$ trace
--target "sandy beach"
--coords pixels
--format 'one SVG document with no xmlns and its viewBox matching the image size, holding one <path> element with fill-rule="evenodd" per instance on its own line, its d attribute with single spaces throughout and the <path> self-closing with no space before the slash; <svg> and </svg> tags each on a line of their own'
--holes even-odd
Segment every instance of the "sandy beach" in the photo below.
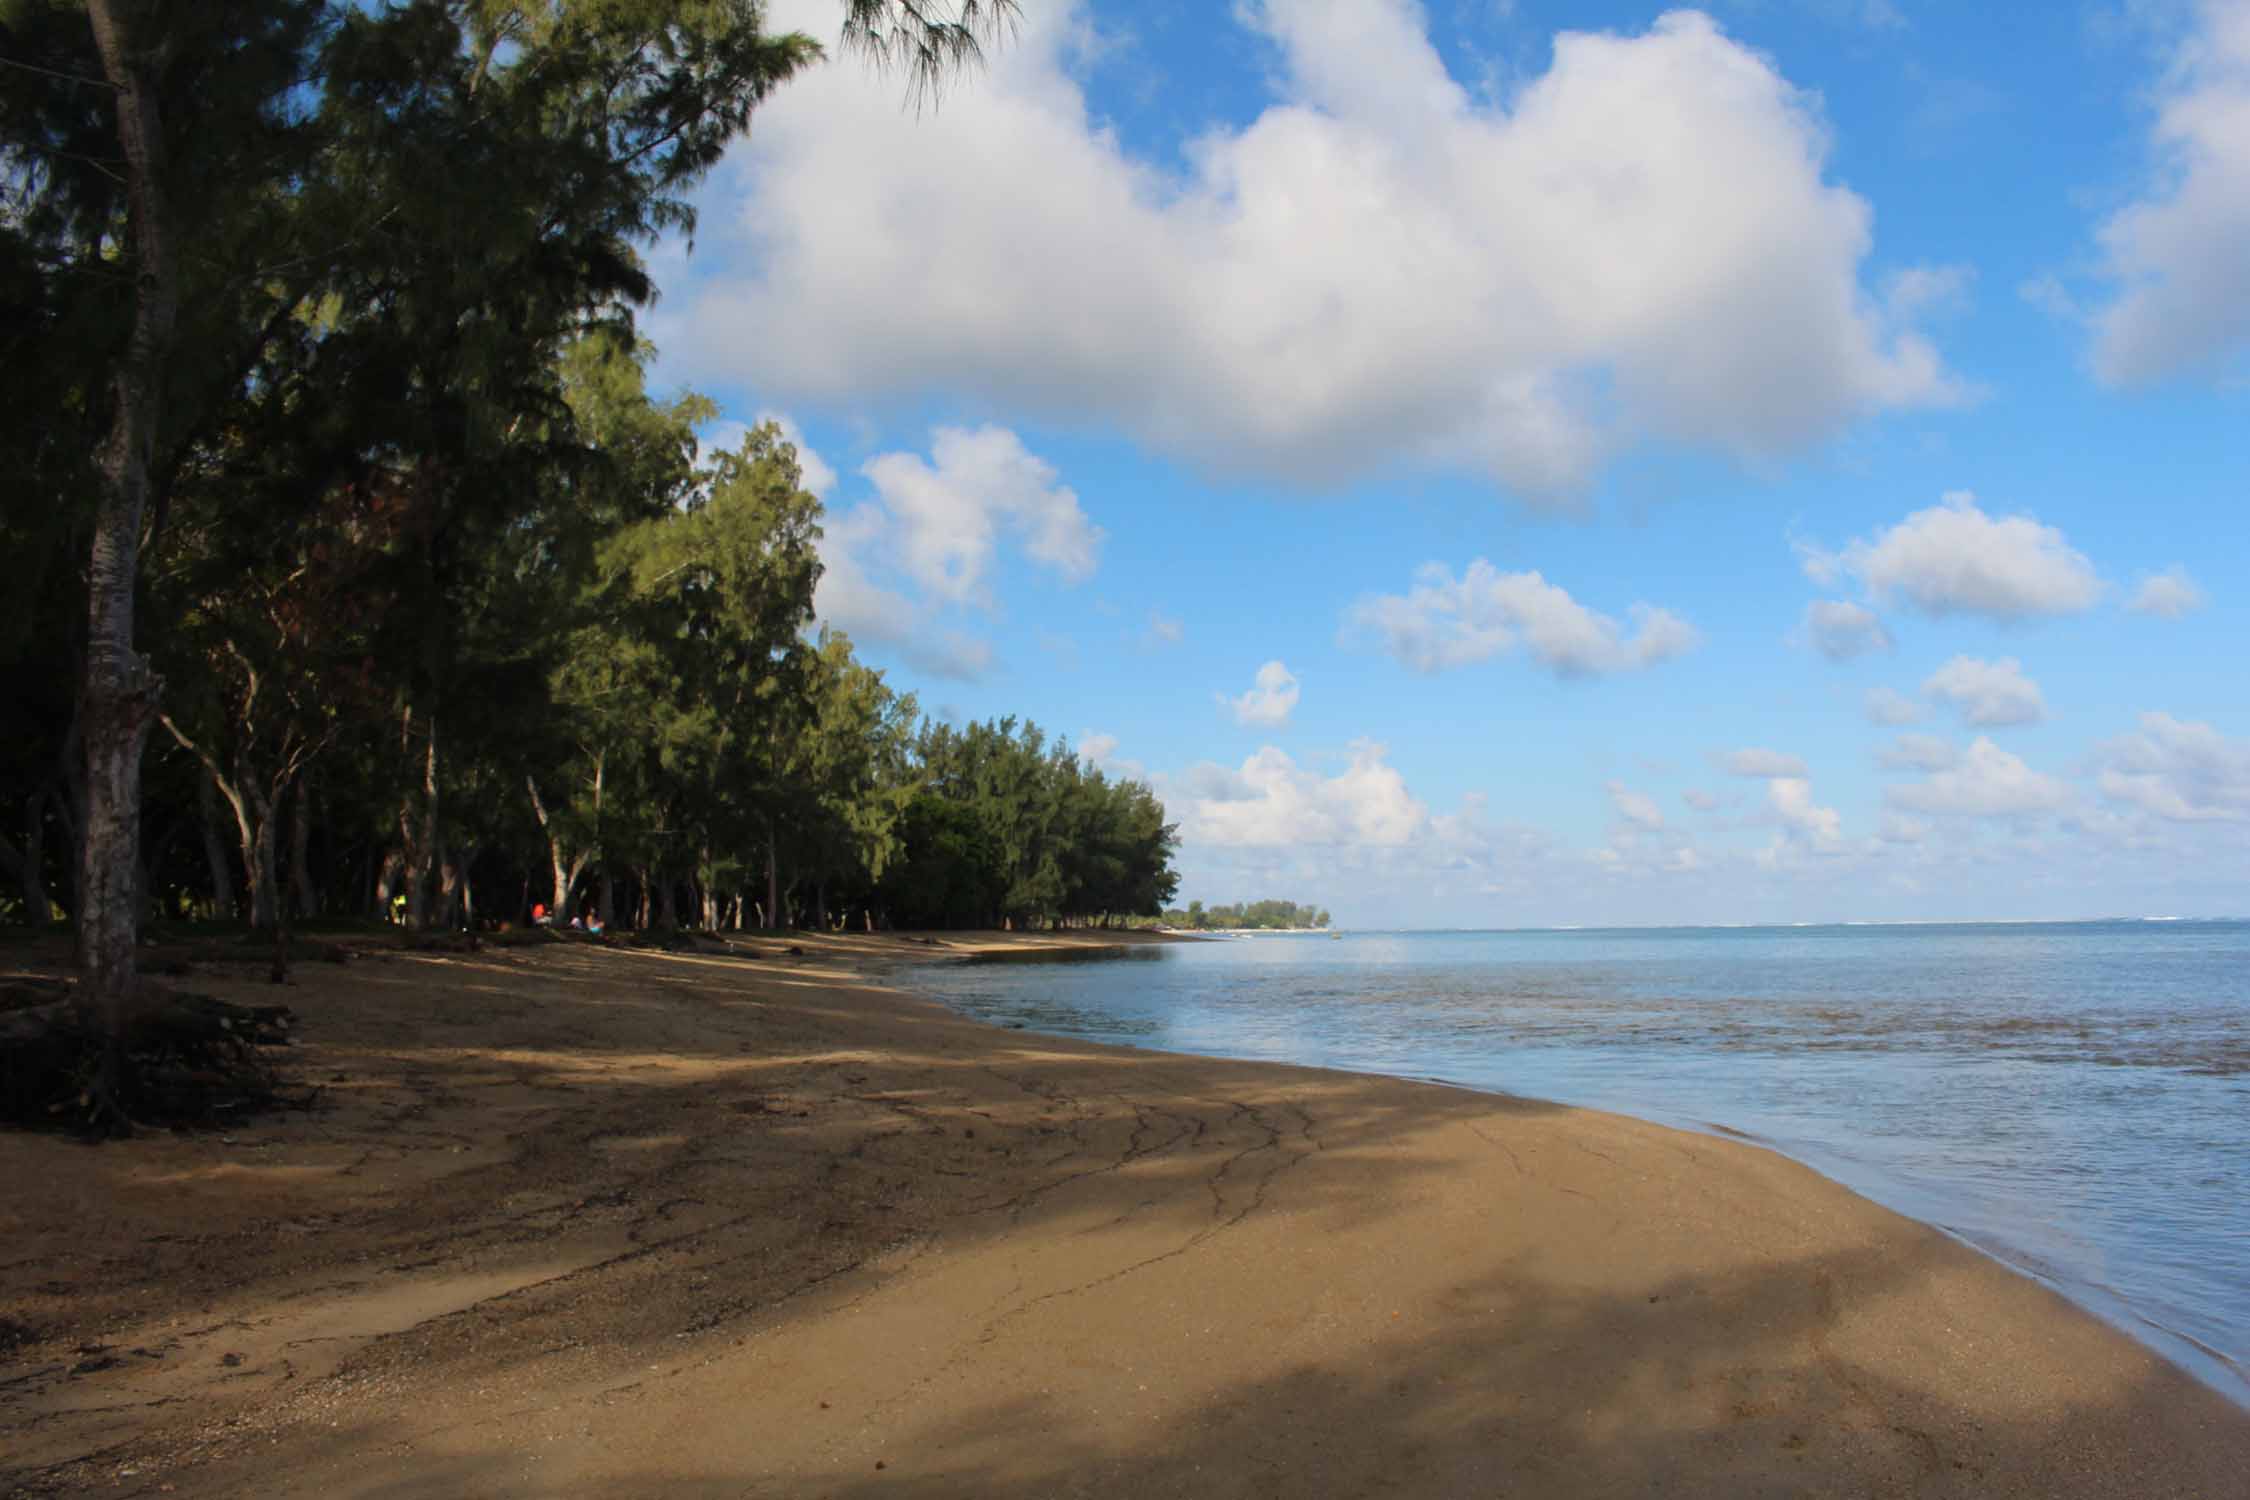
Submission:
<svg viewBox="0 0 2250 1500">
<path fill-rule="evenodd" d="M 305 964 L 285 998 L 303 1017 L 292 1073 L 323 1091 L 314 1111 L 95 1148 L 52 1137 L 0 1135 L 0 1493 L 212 1496 L 1440 1496 L 1809 1495 L 2242 1497 L 2250 1488 L 2250 1414 L 2035 1283 L 1762 1149 L 1600 1114 L 1373 1077 L 1122 1051 L 973 1024 L 911 994 L 910 963 L 973 948 L 1160 939 L 994 937 L 926 945 L 900 937 L 804 938 L 687 953 L 550 945 L 453 954 L 362 951 L 348 965 Z M 278 997 L 252 961 L 199 964 L 185 987 L 262 1005 Z"/>
</svg>

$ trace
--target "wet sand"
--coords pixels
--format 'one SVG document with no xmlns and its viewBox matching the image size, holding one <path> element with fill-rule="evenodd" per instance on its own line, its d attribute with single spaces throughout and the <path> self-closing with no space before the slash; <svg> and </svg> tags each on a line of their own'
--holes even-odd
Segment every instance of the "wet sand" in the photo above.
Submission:
<svg viewBox="0 0 2250 1500">
<path fill-rule="evenodd" d="M 1609 1116 L 1366 1076 L 1130 1052 L 979 1026 L 904 993 L 899 965 L 932 952 L 901 938 L 802 939 L 804 957 L 606 951 L 572 944 L 305 966 L 287 998 L 305 1019 L 293 1068 L 325 1089 L 317 1112 L 100 1148 L 0 1135 L 0 1493 L 217 1496 L 1918 1495 L 2244 1496 L 2250 1485 L 2250 1415 L 2044 1288 L 1764 1150 Z M 261 1004 L 276 998 L 253 963 L 199 970 L 189 987 Z"/>
</svg>

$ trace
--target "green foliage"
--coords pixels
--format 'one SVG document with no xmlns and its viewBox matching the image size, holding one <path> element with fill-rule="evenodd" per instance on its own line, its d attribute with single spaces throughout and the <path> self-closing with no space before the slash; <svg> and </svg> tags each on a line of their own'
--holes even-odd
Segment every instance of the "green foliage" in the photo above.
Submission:
<svg viewBox="0 0 2250 1500">
<path fill-rule="evenodd" d="M 658 236 L 693 231 L 689 194 L 772 91 L 820 53 L 809 37 L 766 33 L 758 0 L 214 0 L 137 8 L 133 33 L 150 61 L 180 318 L 160 374 L 138 642 L 162 675 L 164 725 L 147 762 L 143 884 L 153 907 L 275 914 L 287 886 L 306 910 L 379 910 L 402 888 L 418 922 L 610 899 L 659 920 L 1028 923 L 1155 913 L 1172 894 L 1172 831 L 1146 787 L 1110 781 L 1028 725 L 930 726 L 836 635 L 811 635 L 821 517 L 792 450 L 771 425 L 712 455 L 695 441 L 717 410 L 703 397 L 651 398 L 634 315 L 654 294 L 642 254 Z M 32 918 L 71 905 L 82 787 L 74 722 L 94 451 L 111 424 L 140 282 L 112 90 L 77 0 L 6 0 L 1 17 L 0 249 L 0 464 L 10 488 L 0 527 L 16 582 L 0 606 L 9 723 L 40 726 L 0 745 L 0 906 Z M 1007 30 L 1013 0 L 840 0 L 845 44 L 903 70 L 916 98 Z"/>
<path fill-rule="evenodd" d="M 1185 910 L 1166 910 L 1162 916 L 1167 925 L 1194 930 L 1291 930 L 1324 929 L 1330 926 L 1330 915 L 1327 910 L 1280 900 L 1264 900 L 1205 908 L 1201 901 L 1192 901 Z"/>
</svg>

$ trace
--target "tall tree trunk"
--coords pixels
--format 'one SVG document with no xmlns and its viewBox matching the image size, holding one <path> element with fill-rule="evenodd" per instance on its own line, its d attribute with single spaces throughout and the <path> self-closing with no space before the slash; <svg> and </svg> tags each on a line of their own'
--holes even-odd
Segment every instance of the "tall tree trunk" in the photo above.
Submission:
<svg viewBox="0 0 2250 1500">
<path fill-rule="evenodd" d="M 606 870 L 601 875 L 598 882 L 597 915 L 602 926 L 606 929 L 612 924 L 614 913 L 614 879 Z"/>
<path fill-rule="evenodd" d="M 428 725 L 424 750 L 421 805 L 416 811 L 409 800 L 401 804 L 400 827 L 407 854 L 408 926 L 418 930 L 430 925 L 432 915 L 429 904 L 439 854 L 437 836 L 439 802 L 437 723 L 433 717 Z M 412 709 L 408 709 L 405 723 L 410 726 Z M 402 728 L 402 739 L 408 731 Z"/>
<path fill-rule="evenodd" d="M 388 920 L 391 915 L 393 895 L 396 889 L 396 882 L 404 872 L 406 861 L 402 852 L 395 848 L 386 851 L 373 885 L 373 891 L 377 917 Z"/>
<path fill-rule="evenodd" d="M 766 922 L 777 930 L 782 925 L 777 850 L 777 833 L 773 822 L 769 817 L 766 856 L 767 900 L 765 904 Z"/>
<path fill-rule="evenodd" d="M 99 480 L 88 566 L 86 658 L 80 717 L 86 791 L 79 860 L 78 940 L 83 979 L 76 1003 L 109 1042 L 96 1090 L 99 1106 L 122 1123 L 118 1073 L 136 978 L 142 756 L 162 684 L 136 646 L 134 609 L 141 534 L 162 415 L 162 395 L 176 318 L 177 291 L 165 190 L 167 165 L 156 83 L 162 60 L 129 24 L 123 0 L 88 0 L 88 18 L 114 98 L 130 215 L 135 304 L 132 332 L 111 380 L 112 424 L 95 457 Z"/>
<path fill-rule="evenodd" d="M 43 790 L 26 799 L 24 806 L 23 838 L 19 882 L 27 922 L 42 927 L 50 921 L 52 914 L 44 878 L 46 848 L 45 825 L 46 794 Z"/>
<path fill-rule="evenodd" d="M 560 836 L 543 804 L 535 779 L 527 774 L 526 784 L 537 821 L 546 840 L 552 877 L 551 913 L 558 924 L 565 923 L 572 893 L 592 854 L 591 849 L 579 851 L 574 858 L 567 858 Z M 599 779 L 597 772 L 597 799 Z"/>
<path fill-rule="evenodd" d="M 233 889 L 231 868 L 219 830 L 219 818 L 211 782 L 207 776 L 198 779 L 198 809 L 203 838 L 205 856 L 211 882 L 211 916 L 222 921 L 233 913 Z"/>
<path fill-rule="evenodd" d="M 291 852 L 290 887 L 293 892 L 298 916 L 308 919 L 318 914 L 319 906 L 318 894 L 312 881 L 309 855 L 310 833 L 312 823 L 310 801 L 311 789 L 309 776 L 300 776 L 295 785 L 290 818 Z"/>
<path fill-rule="evenodd" d="M 238 805 L 242 815 L 243 858 L 250 897 L 251 924 L 254 929 L 265 930 L 274 925 L 277 906 L 276 858 L 278 802 L 265 796 L 253 785 Z"/>
</svg>

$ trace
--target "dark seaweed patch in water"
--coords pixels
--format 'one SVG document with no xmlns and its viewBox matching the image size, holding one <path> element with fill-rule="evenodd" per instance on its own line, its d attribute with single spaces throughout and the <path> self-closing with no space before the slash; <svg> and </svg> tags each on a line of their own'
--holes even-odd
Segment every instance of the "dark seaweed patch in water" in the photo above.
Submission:
<svg viewBox="0 0 2250 1500">
<path fill-rule="evenodd" d="M 1121 945 L 1106 945 L 1098 947 L 1073 946 L 1067 947 L 992 951 L 968 955 L 961 962 L 978 965 L 997 964 L 1065 964 L 1120 961 L 1152 961 L 1162 957 L 1163 950 L 1152 947 Z"/>
</svg>

